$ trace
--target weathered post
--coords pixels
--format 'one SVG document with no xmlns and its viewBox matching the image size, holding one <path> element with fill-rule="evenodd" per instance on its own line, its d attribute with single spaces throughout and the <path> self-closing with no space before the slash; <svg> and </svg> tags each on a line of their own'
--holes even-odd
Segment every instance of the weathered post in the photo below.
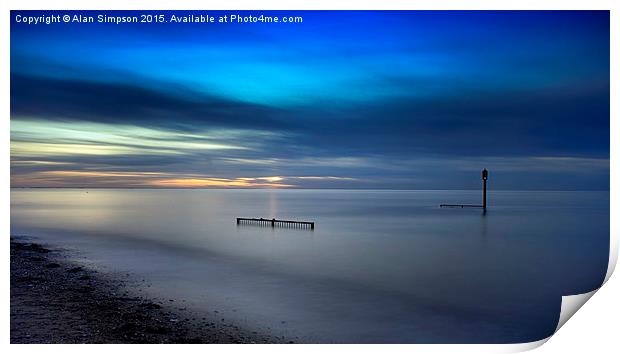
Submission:
<svg viewBox="0 0 620 354">
<path fill-rule="evenodd" d="M 483 204 L 482 206 L 485 211 L 486 211 L 487 201 L 487 183 L 488 175 L 488 171 L 485 167 L 482 172 L 483 188 Z"/>
<path fill-rule="evenodd" d="M 271 221 L 271 226 L 274 227 L 275 225 L 275 219 L 274 217 Z"/>
</svg>

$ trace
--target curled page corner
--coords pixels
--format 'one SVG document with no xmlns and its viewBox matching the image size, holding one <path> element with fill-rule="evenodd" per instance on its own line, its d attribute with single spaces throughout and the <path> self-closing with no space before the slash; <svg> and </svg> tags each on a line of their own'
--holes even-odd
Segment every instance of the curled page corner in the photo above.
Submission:
<svg viewBox="0 0 620 354">
<path fill-rule="evenodd" d="M 574 295 L 562 296 L 560 316 L 554 334 L 591 298 L 598 290 L 598 288 L 590 292 Z M 523 352 L 531 350 L 541 346 L 547 342 L 553 335 L 537 341 L 512 345 L 507 348 L 505 352 L 515 353 L 516 352 Z"/>
<path fill-rule="evenodd" d="M 607 272 L 605 278 L 601 287 L 586 293 L 572 295 L 562 296 L 560 315 L 554 334 L 590 299 L 609 279 L 614 272 L 618 257 L 618 252 L 617 241 L 611 236 L 610 254 Z M 537 341 L 527 343 L 523 343 L 512 347 L 510 351 L 513 352 L 521 352 L 534 349 L 544 344 L 554 335 L 552 334 L 551 336 Z"/>
<path fill-rule="evenodd" d="M 603 286 L 610 278 L 614 271 L 617 264 L 618 256 L 618 239 L 610 236 L 610 252 L 607 272 L 602 284 L 599 288 L 586 293 L 578 294 L 574 295 L 562 296 L 562 299 L 560 315 L 558 323 L 554 333 L 556 333 L 579 309 Z"/>
<path fill-rule="evenodd" d="M 566 296 L 562 296 L 562 300 L 559 321 L 554 333 L 558 331 L 588 300 L 599 290 L 598 289 L 585 293 Z"/>
</svg>

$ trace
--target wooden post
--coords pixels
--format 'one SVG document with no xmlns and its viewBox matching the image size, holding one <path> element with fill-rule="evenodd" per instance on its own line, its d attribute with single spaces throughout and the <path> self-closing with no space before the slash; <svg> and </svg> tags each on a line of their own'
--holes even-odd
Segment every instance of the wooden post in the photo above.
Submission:
<svg viewBox="0 0 620 354">
<path fill-rule="evenodd" d="M 487 186 L 488 172 L 485 168 L 482 172 L 483 188 L 483 208 L 486 212 L 487 200 Z"/>
</svg>

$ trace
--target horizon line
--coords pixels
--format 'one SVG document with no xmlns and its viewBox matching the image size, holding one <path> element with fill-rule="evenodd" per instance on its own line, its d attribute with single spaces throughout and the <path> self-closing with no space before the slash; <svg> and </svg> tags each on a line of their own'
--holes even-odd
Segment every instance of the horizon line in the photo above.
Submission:
<svg viewBox="0 0 620 354">
<path fill-rule="evenodd" d="M 10 189 L 132 189 L 155 190 L 348 190 L 371 191 L 481 191 L 481 189 L 460 189 L 456 188 L 448 189 L 423 189 L 401 188 L 275 188 L 253 187 L 238 188 L 234 187 L 229 188 L 213 187 L 206 188 L 202 187 L 115 187 L 82 187 L 78 186 L 70 187 L 47 187 L 25 186 L 18 186 L 16 187 L 10 186 Z M 490 191 L 507 191 L 542 192 L 610 192 L 610 189 L 487 189 Z"/>
</svg>

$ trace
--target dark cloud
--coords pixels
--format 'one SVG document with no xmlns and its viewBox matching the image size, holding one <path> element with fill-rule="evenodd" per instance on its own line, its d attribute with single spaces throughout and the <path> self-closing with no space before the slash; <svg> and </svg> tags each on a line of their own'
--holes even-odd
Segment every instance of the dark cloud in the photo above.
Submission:
<svg viewBox="0 0 620 354">
<path fill-rule="evenodd" d="M 334 149 L 351 154 L 372 154 L 444 156 L 529 156 L 536 155 L 609 157 L 609 85 L 603 84 L 599 86 L 570 90 L 540 89 L 536 91 L 507 91 L 471 90 L 440 97 L 416 98 L 403 97 L 370 104 L 361 104 L 354 107 L 318 115 L 322 119 L 304 121 L 302 141 L 316 147 L 325 147 L 325 151 Z"/>
<path fill-rule="evenodd" d="M 210 95 L 202 94 L 187 90 L 179 90 L 177 86 L 172 86 L 174 92 L 162 92 L 137 84 L 72 80 L 17 74 L 11 74 L 11 116 L 31 117 L 51 119 L 88 121 L 106 123 L 121 123 L 154 126 L 165 126 L 171 129 L 191 130 L 193 126 L 245 126 L 249 124 L 255 127 L 273 127 L 280 123 L 274 119 L 280 110 L 265 106 L 241 102 Z"/>
<path fill-rule="evenodd" d="M 406 93 L 413 91 L 418 82 L 412 81 L 408 92 L 404 79 L 400 84 L 403 88 L 403 96 L 364 103 L 335 104 L 333 109 L 328 105 L 283 109 L 219 98 L 186 90 L 160 92 L 137 85 L 54 79 L 13 74 L 11 84 L 11 112 L 13 117 L 28 117 L 155 126 L 166 129 L 201 130 L 212 127 L 227 127 L 282 132 L 284 137 L 270 142 L 259 151 L 233 152 L 234 157 L 242 157 L 371 156 L 399 157 L 404 156 L 529 156 L 536 155 L 609 157 L 609 83 L 568 89 L 553 89 L 492 91 L 463 87 L 459 92 L 425 97 L 408 97 Z"/>
</svg>

